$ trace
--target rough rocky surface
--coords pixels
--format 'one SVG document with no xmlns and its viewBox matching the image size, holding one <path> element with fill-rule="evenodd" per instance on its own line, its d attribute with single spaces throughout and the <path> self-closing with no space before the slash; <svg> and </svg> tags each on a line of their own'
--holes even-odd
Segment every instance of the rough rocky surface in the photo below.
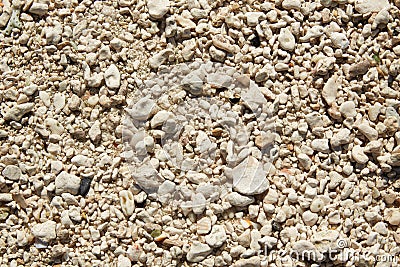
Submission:
<svg viewBox="0 0 400 267">
<path fill-rule="evenodd" d="M 200 0 L 176 1 L 165 0 L 69 1 L 49 0 L 0 0 L 0 266 L 209 266 L 397 266 L 400 240 L 400 114 L 400 8 L 399 0 L 330 0 L 222 1 Z"/>
</svg>

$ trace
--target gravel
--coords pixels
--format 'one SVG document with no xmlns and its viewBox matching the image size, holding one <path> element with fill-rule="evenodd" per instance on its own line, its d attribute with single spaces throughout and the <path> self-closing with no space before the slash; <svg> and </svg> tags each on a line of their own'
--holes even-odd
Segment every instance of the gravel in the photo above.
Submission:
<svg viewBox="0 0 400 267">
<path fill-rule="evenodd" d="M 400 67 L 400 1 L 351 0 L 215 1 L 200 0 L 182 1 L 157 0 L 77 1 L 0 0 L 0 254 L 0 266 L 152 266 L 355 266 L 390 265 L 388 255 L 395 259 L 400 242 L 399 177 L 400 169 L 400 97 L 399 93 Z M 351 256 L 369 254 L 372 260 Z"/>
</svg>

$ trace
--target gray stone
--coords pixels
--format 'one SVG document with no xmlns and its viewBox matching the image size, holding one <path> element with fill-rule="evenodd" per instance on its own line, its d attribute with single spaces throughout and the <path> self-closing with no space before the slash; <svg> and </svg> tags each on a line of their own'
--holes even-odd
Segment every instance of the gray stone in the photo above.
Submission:
<svg viewBox="0 0 400 267">
<path fill-rule="evenodd" d="M 149 13 L 150 16 L 155 19 L 162 19 L 167 12 L 168 12 L 170 3 L 169 0 L 148 0 L 147 2 L 147 6 Z"/>
<path fill-rule="evenodd" d="M 12 165 L 8 165 L 3 169 L 2 174 L 3 176 L 8 179 L 14 181 L 18 181 L 20 178 L 22 174 L 21 170 L 18 166 Z"/>
<path fill-rule="evenodd" d="M 197 241 L 194 241 L 192 244 L 186 257 L 189 262 L 200 262 L 206 258 L 212 251 L 212 249 L 209 245 L 201 243 Z"/>
<path fill-rule="evenodd" d="M 365 155 L 364 150 L 364 148 L 358 145 L 355 145 L 352 150 L 351 154 L 353 159 L 358 163 L 361 164 L 365 164 L 367 163 L 369 159 L 367 155 Z"/>
<path fill-rule="evenodd" d="M 56 177 L 55 182 L 55 184 L 56 194 L 69 193 L 73 194 L 74 195 L 78 194 L 78 193 L 80 186 L 80 182 L 81 182 L 80 178 L 72 174 L 70 174 L 64 171 L 63 171 Z"/>
<path fill-rule="evenodd" d="M 244 207 L 254 202 L 254 198 L 250 196 L 245 196 L 240 194 L 236 192 L 231 192 L 233 193 L 229 193 L 226 197 L 226 200 L 233 206 Z"/>
<path fill-rule="evenodd" d="M 242 90 L 241 97 L 244 102 L 244 104 L 248 107 L 254 112 L 256 113 L 259 108 L 260 108 L 267 103 L 267 101 L 264 96 L 261 92 L 256 84 L 252 81 L 250 81 L 250 84 L 248 90 Z"/>
<path fill-rule="evenodd" d="M 211 232 L 209 235 L 205 236 L 205 240 L 208 245 L 216 248 L 221 246 L 226 242 L 227 238 L 227 236 L 224 227 L 221 225 L 214 225 L 212 228 Z"/>
<path fill-rule="evenodd" d="M 207 75 L 207 83 L 208 83 L 214 87 L 221 88 L 227 88 L 231 86 L 233 82 L 233 78 L 230 76 L 225 74 L 217 73 L 211 73 Z"/>
<path fill-rule="evenodd" d="M 174 54 L 173 50 L 169 49 L 165 49 L 161 51 L 153 56 L 154 57 L 149 58 L 149 64 L 151 68 L 156 69 L 166 62 L 169 58 L 171 56 Z"/>
<path fill-rule="evenodd" d="M 373 141 L 378 139 L 378 131 L 376 130 L 372 127 L 366 122 L 364 122 L 356 126 L 361 133 L 370 141 Z"/>
<path fill-rule="evenodd" d="M 135 170 L 132 175 L 134 178 L 136 183 L 144 190 L 148 193 L 154 193 L 158 191 L 159 186 L 163 183 L 165 179 L 161 177 L 158 173 L 150 163 L 146 162 Z"/>
<path fill-rule="evenodd" d="M 350 142 L 350 135 L 351 133 L 349 129 L 346 128 L 342 128 L 344 129 L 340 129 L 337 133 L 335 133 L 331 139 L 331 144 L 334 148 L 335 147 L 342 145 L 347 144 Z"/>
<path fill-rule="evenodd" d="M 155 102 L 151 99 L 147 97 L 143 97 L 145 98 L 142 98 L 136 103 L 132 109 L 127 109 L 127 112 L 130 116 L 131 117 L 136 120 L 147 120 L 153 112 L 156 106 Z"/>
<path fill-rule="evenodd" d="M 318 220 L 318 214 L 312 212 L 307 210 L 302 215 L 303 220 L 304 222 L 307 226 L 311 226 L 315 225 Z"/>
<path fill-rule="evenodd" d="M 29 10 L 30 13 L 40 16 L 43 16 L 47 14 L 48 10 L 48 5 L 44 3 L 33 2 Z"/>
<path fill-rule="evenodd" d="M 352 101 L 347 101 L 343 103 L 342 103 L 339 109 L 340 113 L 346 118 L 352 118 L 356 116 L 357 114 L 355 103 Z"/>
<path fill-rule="evenodd" d="M 319 152 L 328 153 L 330 151 L 329 144 L 329 140 L 327 139 L 313 139 L 311 143 L 311 148 Z"/>
<path fill-rule="evenodd" d="M 117 67 L 113 64 L 108 67 L 104 73 L 104 77 L 105 81 L 107 87 L 111 89 L 119 89 L 121 83 L 120 80 L 121 80 L 121 76 L 119 71 Z"/>
<path fill-rule="evenodd" d="M 233 186 L 234 190 L 242 194 L 247 195 L 253 195 L 260 194 L 266 191 L 269 186 L 269 182 L 263 169 L 263 165 L 254 157 L 250 156 L 233 169 Z"/>
<path fill-rule="evenodd" d="M 97 143 L 101 141 L 101 134 L 100 123 L 99 121 L 95 121 L 95 122 L 91 127 L 89 130 L 88 134 L 90 139 L 91 139 L 93 143 Z"/>
<path fill-rule="evenodd" d="M 301 153 L 297 155 L 297 158 L 299 162 L 299 165 L 306 170 L 309 170 L 311 168 L 312 162 L 311 158 L 306 154 L 305 153 Z"/>
<path fill-rule="evenodd" d="M 195 95 L 200 95 L 203 91 L 203 86 L 204 82 L 203 81 L 197 74 L 193 73 L 191 73 L 183 78 L 181 82 L 181 84 L 185 90 L 186 90 L 192 94 Z"/>
<path fill-rule="evenodd" d="M 330 38 L 333 46 L 340 49 L 346 49 L 349 45 L 350 43 L 346 36 L 346 34 L 337 32 L 332 32 Z"/>
<path fill-rule="evenodd" d="M 206 203 L 207 203 L 206 199 L 203 194 L 199 193 L 196 193 L 192 198 L 192 207 L 193 213 L 198 214 L 202 214 L 204 211 L 206 207 Z"/>
</svg>

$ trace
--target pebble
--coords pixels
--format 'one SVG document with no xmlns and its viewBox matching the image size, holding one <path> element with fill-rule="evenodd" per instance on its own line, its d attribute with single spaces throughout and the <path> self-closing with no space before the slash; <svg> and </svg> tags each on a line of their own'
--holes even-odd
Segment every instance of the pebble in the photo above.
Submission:
<svg viewBox="0 0 400 267">
<path fill-rule="evenodd" d="M 363 75 L 366 73 L 367 73 L 371 66 L 371 63 L 367 60 L 362 61 L 362 62 L 354 64 L 349 67 L 348 73 L 348 77 L 349 79 L 353 79 L 358 76 Z"/>
<path fill-rule="evenodd" d="M 247 12 L 245 13 L 247 24 L 248 26 L 253 27 L 257 26 L 259 24 L 259 20 L 261 20 L 266 17 L 265 16 L 263 12 Z"/>
<path fill-rule="evenodd" d="M 342 115 L 346 118 L 352 118 L 356 116 L 357 114 L 355 103 L 352 101 L 347 101 L 343 103 L 340 106 L 339 110 Z"/>
<path fill-rule="evenodd" d="M 53 102 L 56 114 L 57 113 L 59 113 L 65 106 L 65 95 L 61 93 L 57 93 L 55 94 L 54 95 Z"/>
<path fill-rule="evenodd" d="M 173 50 L 169 49 L 165 49 L 156 54 L 148 60 L 151 68 L 156 69 L 160 67 L 160 66 L 168 61 L 169 57 L 173 55 L 174 54 Z"/>
<path fill-rule="evenodd" d="M 143 164 L 142 166 L 138 167 L 132 175 L 136 181 L 139 186 L 144 190 L 150 192 L 156 192 L 161 184 L 163 183 L 164 179 L 160 176 L 158 174 L 152 166 L 148 164 Z"/>
<path fill-rule="evenodd" d="M 379 113 L 380 115 L 381 104 L 379 103 L 375 103 L 374 105 L 369 107 L 368 112 L 368 118 L 372 121 L 376 121 L 378 117 Z"/>
<path fill-rule="evenodd" d="M 248 195 L 253 195 L 260 194 L 266 191 L 269 186 L 269 182 L 263 169 L 263 167 L 259 161 L 255 157 L 250 156 L 237 166 L 233 170 L 233 186 L 234 190 L 241 194 Z"/>
<path fill-rule="evenodd" d="M 84 197 L 87 195 L 90 189 L 90 186 L 92 179 L 88 178 L 89 177 L 85 177 L 81 179 L 79 191 L 78 194 Z"/>
<path fill-rule="evenodd" d="M 350 43 L 347 38 L 345 34 L 344 33 L 334 32 L 332 33 L 331 34 L 330 39 L 334 47 L 341 49 L 347 49 Z"/>
<path fill-rule="evenodd" d="M 229 193 L 226 197 L 226 199 L 232 206 L 243 207 L 247 206 L 250 204 L 254 202 L 254 198 L 250 196 L 245 196 L 240 194 L 236 192 L 231 192 L 233 193 Z"/>
<path fill-rule="evenodd" d="M 212 224 L 211 221 L 212 220 L 208 217 L 202 217 L 197 223 L 197 233 L 201 235 L 208 234 L 210 232 Z"/>
<path fill-rule="evenodd" d="M 0 193 L 0 202 L 5 202 L 5 203 L 13 201 L 13 199 L 12 194 L 6 193 Z M 3 211 L 2 209 L 1 211 Z"/>
<path fill-rule="evenodd" d="M 50 27 L 45 30 L 45 34 L 46 42 L 48 45 L 56 45 L 60 42 L 63 29 L 62 30 L 62 26 L 60 23 L 56 23 L 55 27 Z"/>
<path fill-rule="evenodd" d="M 345 128 L 342 129 L 341 129 L 336 133 L 335 133 L 331 139 L 331 144 L 334 148 L 335 147 L 342 145 L 347 144 L 350 142 L 351 133 L 349 129 Z"/>
<path fill-rule="evenodd" d="M 218 62 L 224 62 L 226 55 L 227 54 L 223 51 L 218 49 L 214 46 L 211 46 L 209 49 L 210 56 Z"/>
<path fill-rule="evenodd" d="M 400 210 L 397 208 L 391 208 L 393 209 L 389 209 L 385 210 L 385 220 L 391 225 L 396 226 L 400 225 Z"/>
<path fill-rule="evenodd" d="M 391 7 L 388 1 L 388 0 L 375 1 L 373 0 L 357 0 L 359 1 L 355 1 L 355 10 L 361 14 L 364 14 L 372 12 L 378 12 L 382 10 L 383 9 Z"/>
<path fill-rule="evenodd" d="M 311 143 L 311 148 L 319 152 L 328 153 L 330 151 L 329 144 L 329 140 L 327 139 L 313 139 Z"/>
<path fill-rule="evenodd" d="M 324 86 L 321 94 L 324 99 L 329 106 L 333 106 L 331 105 L 336 102 L 336 99 L 338 91 L 337 76 L 335 75 L 328 79 L 328 80 Z"/>
<path fill-rule="evenodd" d="M 21 169 L 17 166 L 13 165 L 8 165 L 3 169 L 2 174 L 3 176 L 8 179 L 13 181 L 17 181 L 21 178 L 22 174 L 22 173 Z"/>
<path fill-rule="evenodd" d="M 74 195 L 77 195 L 79 191 L 80 185 L 80 178 L 72 174 L 65 172 L 67 171 L 62 171 L 55 179 L 55 184 L 56 194 L 61 195 L 59 194 L 66 193 L 70 193 Z"/>
<path fill-rule="evenodd" d="M 198 193 L 194 195 L 192 199 L 192 205 L 193 213 L 198 214 L 202 214 L 204 211 L 206 207 L 206 203 L 207 201 L 203 194 L 199 193 Z"/>
<path fill-rule="evenodd" d="M 130 267 L 132 266 L 131 261 L 129 258 L 122 255 L 119 255 L 118 258 L 117 267 Z"/>
<path fill-rule="evenodd" d="M 358 163 L 361 164 L 365 164 L 367 163 L 369 159 L 367 155 L 365 155 L 364 150 L 364 148 L 358 145 L 355 145 L 352 150 L 351 154 L 353 159 Z"/>
<path fill-rule="evenodd" d="M 337 225 L 341 223 L 341 220 L 340 215 L 338 211 L 332 211 L 332 212 L 328 214 L 328 221 L 330 225 Z"/>
<path fill-rule="evenodd" d="M 131 216 L 134 212 L 135 208 L 135 204 L 133 195 L 131 191 L 129 190 L 124 190 L 119 192 L 120 202 L 123 213 L 127 216 Z"/>
<path fill-rule="evenodd" d="M 22 103 L 24 104 L 19 104 L 13 107 L 9 110 L 8 110 L 4 116 L 4 118 L 5 120 L 20 121 L 24 115 L 32 111 L 34 107 L 34 103 Z"/>
<path fill-rule="evenodd" d="M 229 87 L 233 82 L 233 80 L 231 76 L 219 73 L 212 73 L 208 74 L 206 79 L 207 81 L 207 83 L 216 88 L 229 88 Z"/>
<path fill-rule="evenodd" d="M 391 166 L 397 167 L 400 166 L 400 152 L 395 152 L 390 155 L 390 162 L 389 162 Z"/>
<path fill-rule="evenodd" d="M 48 5 L 45 3 L 33 2 L 29 10 L 29 12 L 35 15 L 42 16 L 46 15 L 49 9 Z"/>
<path fill-rule="evenodd" d="M 91 139 L 93 143 L 99 143 L 101 139 L 101 132 L 102 134 L 100 127 L 100 122 L 96 120 L 89 130 L 88 134 L 90 139 Z"/>
<path fill-rule="evenodd" d="M 235 51 L 235 47 L 234 46 L 230 44 L 229 40 L 224 36 L 220 34 L 219 34 L 212 37 L 212 42 L 215 47 L 220 49 L 229 53 L 233 53 Z"/>
<path fill-rule="evenodd" d="M 341 183 L 343 179 L 343 176 L 337 172 L 336 171 L 332 171 L 328 173 L 330 174 L 329 175 L 330 181 L 328 185 L 328 188 L 331 190 L 333 190 L 337 188 Z"/>
<path fill-rule="evenodd" d="M 29 96 L 30 96 L 36 93 L 38 89 L 38 86 L 36 84 L 32 84 L 23 88 L 23 93 Z"/>
<path fill-rule="evenodd" d="M 279 196 L 278 192 L 275 190 L 271 188 L 268 191 L 267 195 L 265 197 L 264 196 L 263 203 L 268 204 L 274 204 L 278 202 Z"/>
<path fill-rule="evenodd" d="M 388 227 L 387 229 L 386 223 L 385 223 L 381 221 L 382 222 L 377 222 L 373 228 L 373 230 L 382 235 L 386 236 L 388 233 Z"/>
<path fill-rule="evenodd" d="M 212 251 L 212 249 L 209 245 L 201 243 L 197 241 L 194 241 L 190 247 L 186 257 L 189 262 L 200 262 L 206 258 Z"/>
<path fill-rule="evenodd" d="M 378 133 L 373 127 L 369 126 L 368 122 L 364 122 L 356 126 L 361 133 L 366 137 L 367 137 L 368 140 L 373 141 L 378 139 Z"/>
<path fill-rule="evenodd" d="M 301 9 L 301 1 L 299 0 L 284 0 L 282 3 L 282 7 L 287 10 L 295 10 L 300 11 Z"/>
<path fill-rule="evenodd" d="M 202 79 L 196 74 L 189 74 L 182 79 L 181 84 L 185 90 L 186 90 L 192 94 L 195 95 L 201 95 L 203 92 L 203 86 L 204 84 L 203 79 Z"/>
<path fill-rule="evenodd" d="M 312 235 L 311 239 L 314 245 L 319 252 L 324 253 L 328 252 L 332 247 L 336 247 L 337 245 L 340 234 L 337 230 L 324 230 L 316 232 Z"/>
<path fill-rule="evenodd" d="M 121 82 L 121 76 L 119 71 L 117 67 L 113 64 L 109 66 L 104 73 L 104 77 L 105 81 L 107 87 L 111 89 L 119 89 Z"/>
<path fill-rule="evenodd" d="M 288 28 L 284 28 L 280 30 L 280 33 L 278 37 L 279 44 L 281 48 L 288 51 L 292 51 L 295 49 L 296 43 L 294 36 Z"/>
<path fill-rule="evenodd" d="M 372 25 L 372 29 L 375 30 L 377 27 L 382 26 L 387 26 L 391 18 L 391 17 L 387 9 L 382 9 L 376 16 L 374 21 Z"/>
<path fill-rule="evenodd" d="M 48 243 L 55 239 L 57 235 L 56 234 L 56 222 L 49 220 L 48 221 L 34 225 L 31 229 L 33 235 L 38 239 L 44 242 Z"/>
<path fill-rule="evenodd" d="M 321 198 L 317 197 L 312 201 L 312 202 L 310 206 L 310 211 L 314 213 L 317 213 L 321 211 L 325 205 L 324 201 Z"/>
<path fill-rule="evenodd" d="M 206 183 L 209 179 L 207 175 L 203 173 L 199 173 L 194 171 L 188 171 L 186 175 L 186 178 L 191 182 L 195 184 L 197 184 Z"/>
<path fill-rule="evenodd" d="M 226 241 L 227 240 L 227 236 L 224 227 L 221 225 L 214 225 L 212 228 L 211 232 L 209 235 L 205 236 L 205 240 L 208 245 L 215 248 L 221 247 Z"/>
<path fill-rule="evenodd" d="M 308 155 L 303 153 L 301 153 L 297 155 L 297 158 L 299 162 L 299 165 L 306 170 L 309 170 L 311 168 L 312 162 L 312 161 Z"/>
<path fill-rule="evenodd" d="M 310 211 L 305 211 L 302 216 L 304 222 L 306 226 L 311 226 L 315 225 L 318 220 L 318 216 L 317 214 Z"/>
</svg>

